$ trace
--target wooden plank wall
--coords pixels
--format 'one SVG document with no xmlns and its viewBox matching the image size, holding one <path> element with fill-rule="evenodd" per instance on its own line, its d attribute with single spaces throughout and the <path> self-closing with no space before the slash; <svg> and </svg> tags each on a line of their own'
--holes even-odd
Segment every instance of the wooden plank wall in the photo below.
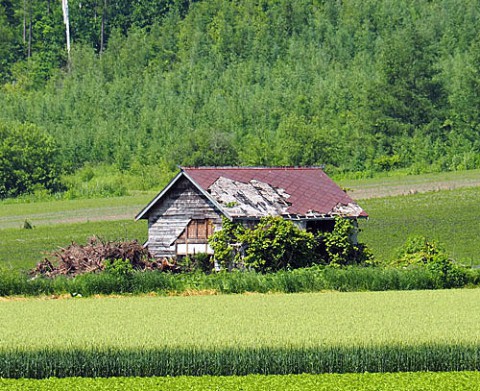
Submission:
<svg viewBox="0 0 480 391">
<path fill-rule="evenodd" d="M 181 178 L 170 190 L 163 198 L 160 202 L 151 209 L 149 214 L 148 247 L 153 256 L 157 258 L 170 257 L 175 256 L 175 241 L 181 234 L 188 224 L 193 219 L 211 219 L 216 230 L 221 228 L 222 223 L 221 214 L 209 200 L 186 178 Z"/>
</svg>

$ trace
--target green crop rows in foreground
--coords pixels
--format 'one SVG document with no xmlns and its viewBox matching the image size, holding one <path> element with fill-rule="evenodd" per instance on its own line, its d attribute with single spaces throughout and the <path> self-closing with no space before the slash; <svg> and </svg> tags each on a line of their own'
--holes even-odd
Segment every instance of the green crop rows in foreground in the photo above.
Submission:
<svg viewBox="0 0 480 391">
<path fill-rule="evenodd" d="M 464 372 L 432 373 L 418 372 L 416 373 L 359 374 L 290 375 L 282 376 L 272 376 L 250 375 L 242 377 L 190 377 L 108 378 L 69 378 L 63 379 L 53 378 L 40 380 L 24 379 L 15 380 L 9 379 L 0 379 L 0 390 L 18 391 L 22 390 L 51 391 L 59 390 L 90 391 L 157 390 L 211 390 L 226 391 L 247 390 L 256 391 L 264 390 L 272 391 L 276 390 L 283 391 L 307 391 L 311 390 L 320 391 L 352 390 L 365 391 L 381 390 L 390 391 L 402 390 L 419 391 L 448 391 L 475 390 L 479 388 L 480 378 L 480 372 Z"/>
<path fill-rule="evenodd" d="M 459 290 L 341 293 L 270 294 L 166 297 L 75 298 L 59 300 L 32 299 L 0 301 L 1 320 L 0 325 L 0 349 L 71 349 L 108 348 L 117 349 L 190 348 L 205 349 L 238 347 L 247 348 L 267 346 L 277 348 L 291 346 L 298 347 L 412 344 L 434 343 L 443 344 L 471 344 L 480 342 L 480 289 Z"/>
<path fill-rule="evenodd" d="M 260 295 L 179 297 L 128 297 L 95 299 L 43 300 L 35 299 L 0 302 L 3 320 L 0 326 L 0 377 L 98 376 L 211 375 L 228 375 L 256 373 L 271 374 L 341 372 L 379 372 L 428 370 L 435 371 L 480 369 L 480 290 L 470 290 Z"/>
</svg>

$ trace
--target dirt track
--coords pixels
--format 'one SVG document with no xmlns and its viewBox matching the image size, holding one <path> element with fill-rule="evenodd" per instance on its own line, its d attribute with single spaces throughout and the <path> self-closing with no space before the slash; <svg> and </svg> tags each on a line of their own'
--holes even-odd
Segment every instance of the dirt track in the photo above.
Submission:
<svg viewBox="0 0 480 391">
<path fill-rule="evenodd" d="M 131 210 L 124 210 L 128 208 L 124 208 L 120 211 L 112 211 L 111 208 L 101 208 L 95 209 L 94 214 L 90 208 L 86 209 L 78 209 L 71 213 L 60 213 L 56 212 L 52 213 L 30 214 L 26 217 L 22 215 L 0 217 L 0 229 L 11 228 L 21 228 L 26 218 L 35 226 L 41 226 L 57 224 L 80 223 L 84 223 L 96 221 L 108 221 L 129 220 L 133 220 L 136 214 L 141 209 L 138 207 L 130 207 Z"/>
<path fill-rule="evenodd" d="M 409 176 L 394 178 L 389 177 L 382 179 L 376 179 L 360 181 L 342 181 L 342 185 L 346 188 L 349 195 L 355 199 L 360 199 L 379 198 L 392 196 L 407 195 L 432 191 L 449 190 L 460 188 L 475 187 L 480 187 L 480 173 L 477 171 L 476 173 L 472 172 L 468 176 L 460 177 L 453 175 L 443 175 L 441 179 L 436 179 L 437 175 L 433 174 L 430 176 L 426 175 L 421 177 Z"/>
</svg>

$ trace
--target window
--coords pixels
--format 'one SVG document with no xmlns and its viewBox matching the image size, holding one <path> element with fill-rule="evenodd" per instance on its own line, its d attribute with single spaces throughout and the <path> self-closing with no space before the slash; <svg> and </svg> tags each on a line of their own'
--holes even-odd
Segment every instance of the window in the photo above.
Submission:
<svg viewBox="0 0 480 391">
<path fill-rule="evenodd" d="M 199 243 L 206 242 L 209 237 L 213 234 L 214 230 L 214 226 L 211 220 L 207 219 L 199 219 L 195 220 L 191 220 L 186 228 L 178 238 L 181 243 L 186 241 L 191 242 L 195 242 Z"/>
</svg>

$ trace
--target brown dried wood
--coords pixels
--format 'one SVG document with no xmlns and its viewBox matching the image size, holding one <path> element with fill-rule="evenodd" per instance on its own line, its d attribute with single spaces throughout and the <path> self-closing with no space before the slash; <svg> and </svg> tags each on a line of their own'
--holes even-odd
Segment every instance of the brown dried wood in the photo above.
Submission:
<svg viewBox="0 0 480 391">
<path fill-rule="evenodd" d="M 137 270 L 149 270 L 178 271 L 178 266 L 165 259 L 161 261 L 152 260 L 152 257 L 148 250 L 136 241 L 103 241 L 95 236 L 89 239 L 87 245 L 82 245 L 72 242 L 68 247 L 62 248 L 50 254 L 50 257 L 54 259 L 53 262 L 46 258 L 35 267 L 31 272 L 32 275 L 42 275 L 48 277 L 54 277 L 60 275 L 75 276 L 80 274 L 100 272 L 104 270 L 106 261 L 123 260 L 129 260 L 133 268 Z"/>
</svg>

